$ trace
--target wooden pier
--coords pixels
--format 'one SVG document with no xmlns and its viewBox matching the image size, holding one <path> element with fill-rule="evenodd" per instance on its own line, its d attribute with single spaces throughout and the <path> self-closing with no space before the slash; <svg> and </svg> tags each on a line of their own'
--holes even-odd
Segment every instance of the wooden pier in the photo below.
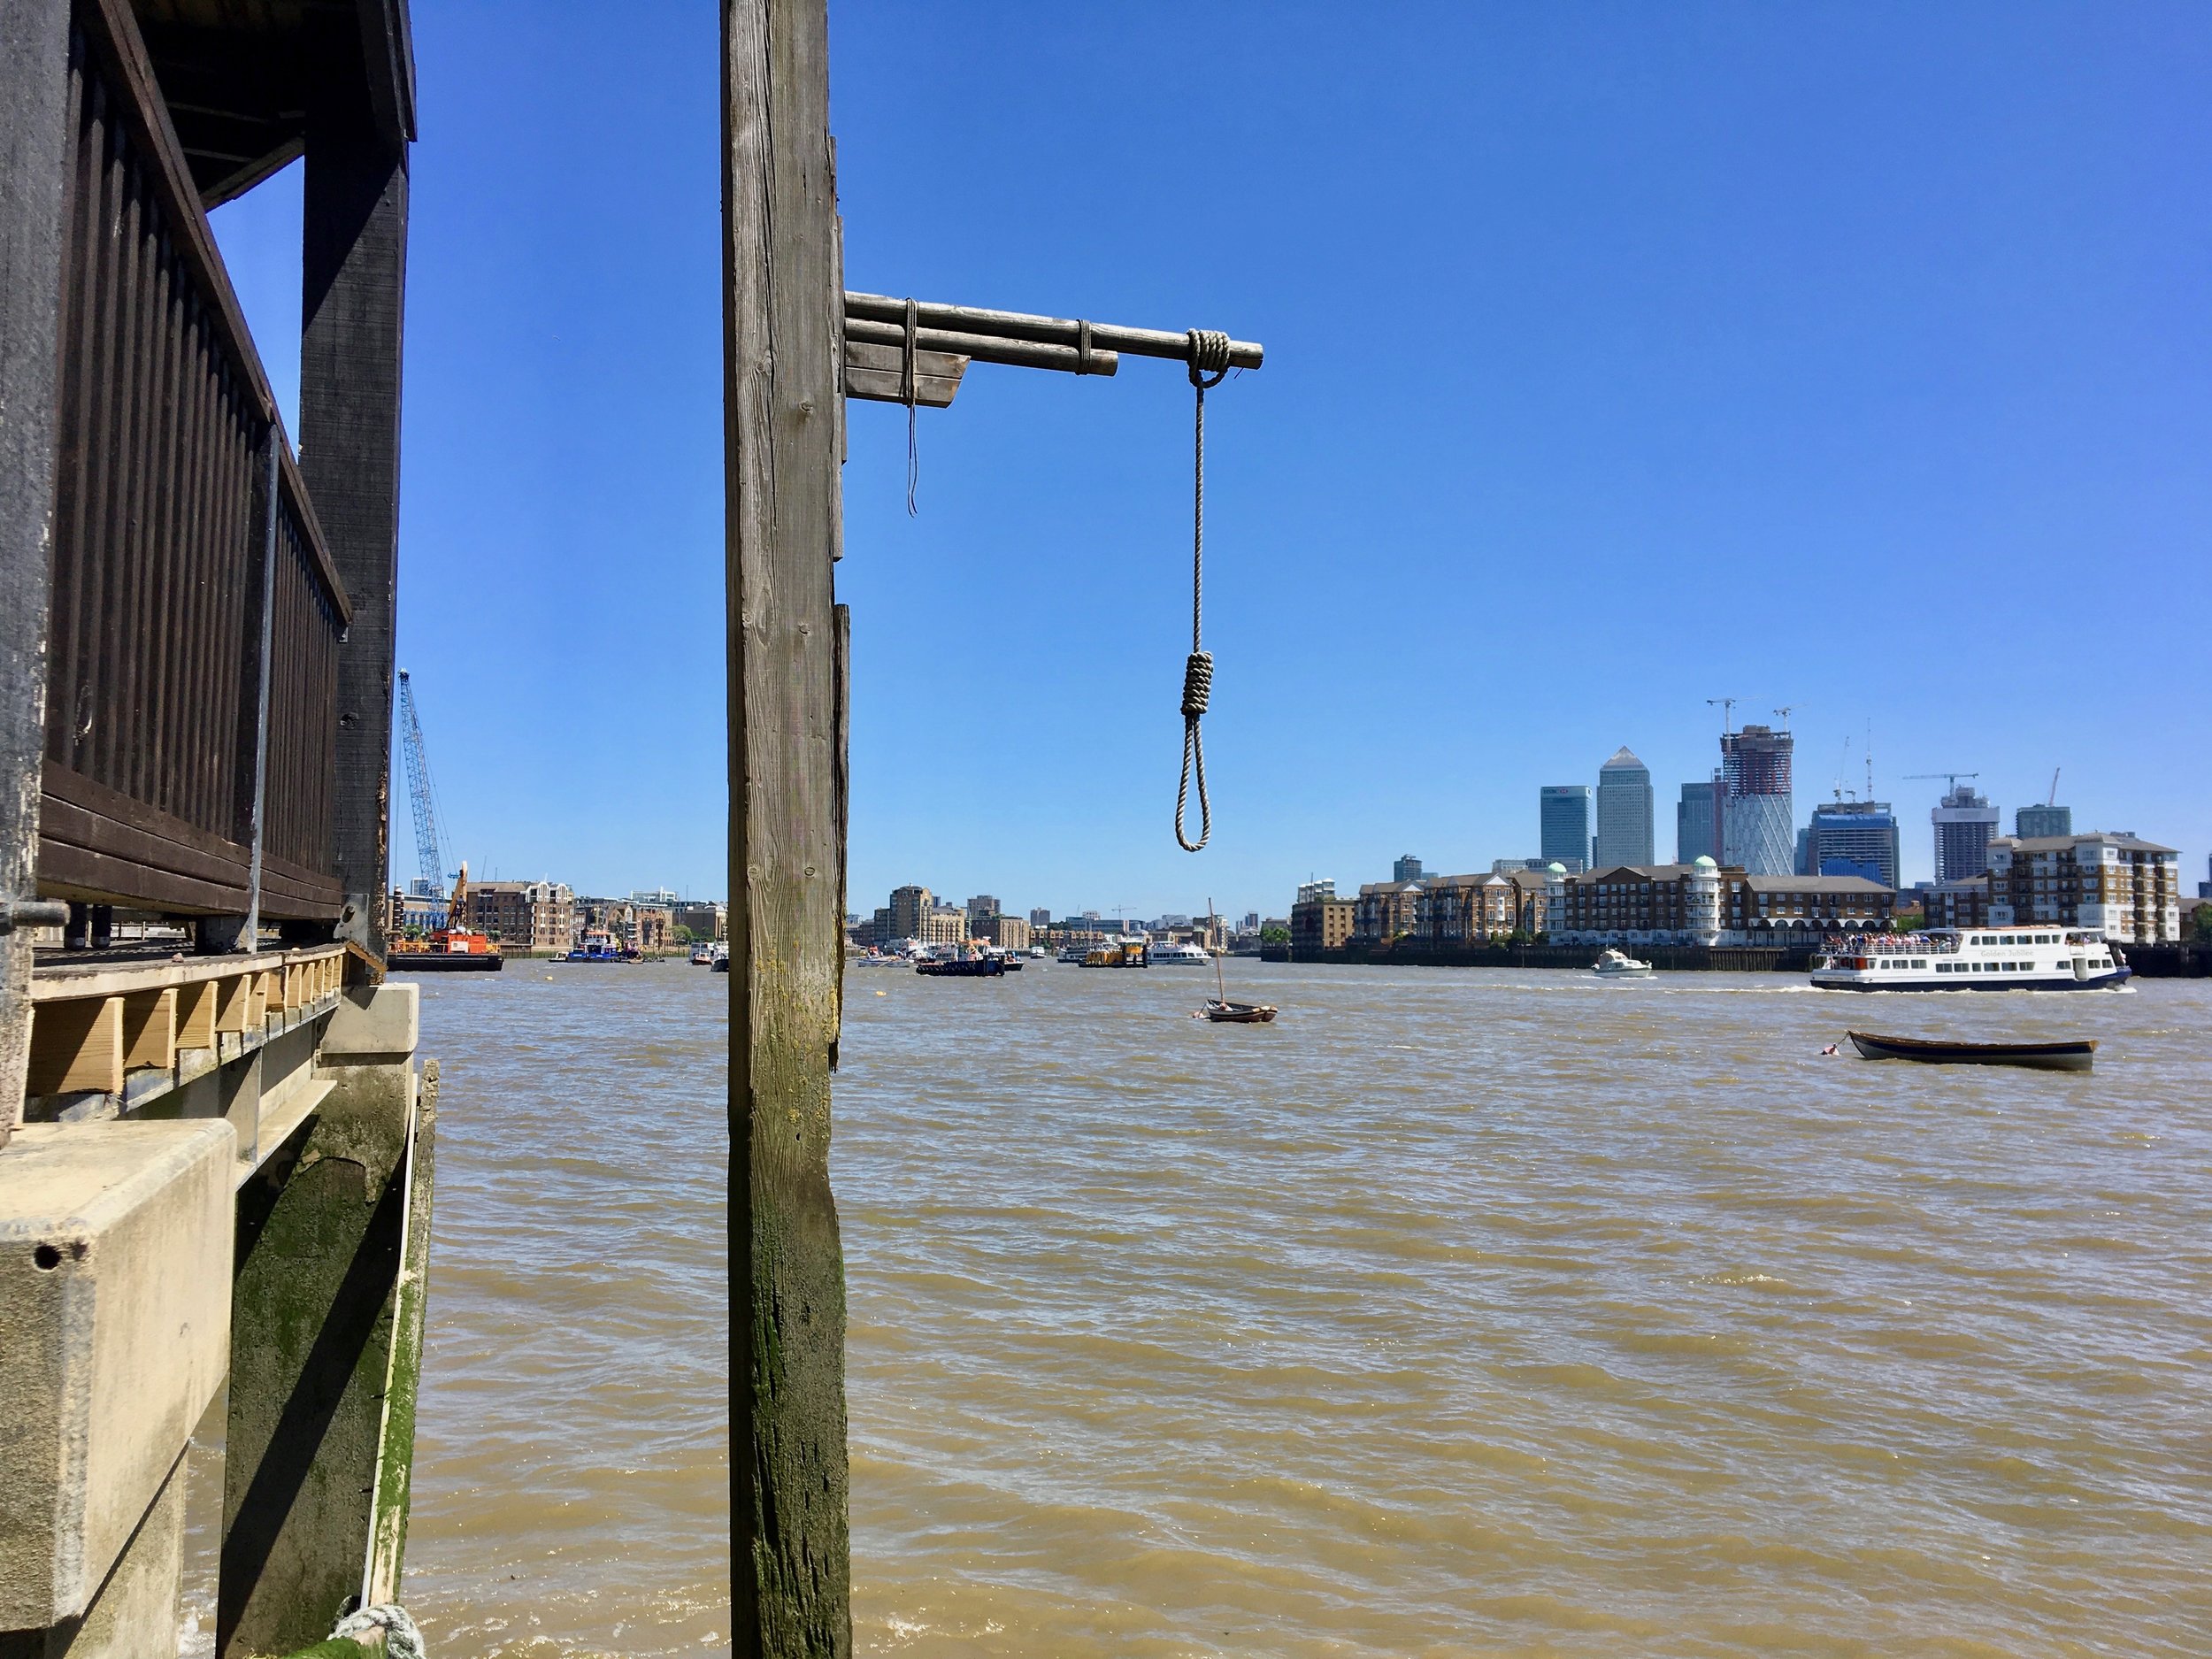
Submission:
<svg viewBox="0 0 2212 1659">
<path fill-rule="evenodd" d="M 0 164 L 0 1372 L 12 1432 L 0 1463 L 0 1659 L 170 1659 L 175 1651 L 186 1437 L 228 1384 L 217 1650 L 226 1659 L 290 1653 L 327 1637 L 341 1613 L 398 1589 L 428 1237 L 435 1068 L 418 1073 L 415 991 L 382 983 L 407 164 L 415 117 L 404 1 L 3 0 L 0 83 L 10 112 Z M 300 419 L 306 459 L 295 451 L 205 215 L 304 157 Z"/>
</svg>

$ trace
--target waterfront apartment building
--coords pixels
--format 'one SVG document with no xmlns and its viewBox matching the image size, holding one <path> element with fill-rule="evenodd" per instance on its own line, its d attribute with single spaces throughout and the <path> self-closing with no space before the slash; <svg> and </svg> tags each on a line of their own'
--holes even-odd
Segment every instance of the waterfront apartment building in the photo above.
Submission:
<svg viewBox="0 0 2212 1659">
<path fill-rule="evenodd" d="M 1000 949 L 1007 950 L 1026 950 L 1031 948 L 1033 935 L 1031 925 L 1025 919 L 994 911 L 988 918 L 987 926 L 975 927 L 978 935 Z M 970 925 L 976 926 L 972 917 Z"/>
<path fill-rule="evenodd" d="M 1894 890 L 1900 875 L 1901 833 L 1898 819 L 1888 803 L 1837 800 L 1816 805 L 1806 833 L 1806 856 L 1801 872 L 1813 875 L 1856 874 Z"/>
<path fill-rule="evenodd" d="M 1352 940 L 1370 945 L 1386 945 L 1397 939 L 1417 932 L 1417 915 L 1421 885 L 1418 881 L 1391 881 L 1363 884 L 1355 903 Z"/>
<path fill-rule="evenodd" d="M 1724 883 L 1721 943 L 1750 946 L 1791 946 L 1817 943 L 1825 933 L 1878 931 L 1886 928 L 1894 909 L 1895 891 L 1882 884 L 1855 875 L 1800 875 L 1770 876 L 1747 872 Z"/>
<path fill-rule="evenodd" d="M 571 949 L 576 928 L 576 896 L 568 885 L 547 881 L 530 882 L 489 881 L 471 885 L 468 895 L 470 913 L 467 924 L 510 950 L 539 950 L 564 952 Z"/>
<path fill-rule="evenodd" d="M 1722 764 L 1716 801 L 1721 851 L 1717 863 L 1763 875 L 1793 874 L 1795 864 L 1795 829 L 1792 772 L 1794 740 L 1789 732 L 1776 732 L 1765 725 L 1751 724 L 1721 736 Z"/>
<path fill-rule="evenodd" d="M 1002 912 L 1000 902 L 995 895 L 980 895 L 971 897 L 967 903 L 972 930 L 978 938 L 988 938 L 988 924 Z"/>
<path fill-rule="evenodd" d="M 1649 770 L 1624 745 L 1601 768 L 1595 795 L 1595 845 L 1592 861 L 1598 868 L 1618 864 L 1650 864 L 1655 861 L 1654 800 Z"/>
<path fill-rule="evenodd" d="M 1715 864 L 1708 855 L 1687 864 L 1611 867 L 1575 878 L 1554 878 L 1552 942 L 1578 945 L 1799 946 L 1816 943 L 1826 933 L 1874 930 L 1886 926 L 1895 900 L 1893 890 L 1862 878 L 1758 874 Z"/>
<path fill-rule="evenodd" d="M 1688 864 L 1702 855 L 1719 859 L 1720 847 L 1717 831 L 1716 800 L 1717 780 L 1682 784 L 1676 810 L 1676 864 Z"/>
<path fill-rule="evenodd" d="M 1989 880 L 1986 876 L 1964 880 L 1924 883 L 1916 890 L 1923 903 L 1924 915 L 1924 926 L 1929 928 L 1970 929 L 1989 926 Z"/>
<path fill-rule="evenodd" d="M 2101 931 L 2105 938 L 2121 943 L 2173 942 L 2181 938 L 2180 882 L 2177 851 L 2125 833 L 2088 833 L 2079 835 L 1997 839 L 1987 844 L 1988 926 L 1996 926 L 2050 923 Z"/>
<path fill-rule="evenodd" d="M 1336 897 L 1334 882 L 1333 879 L 1318 879 L 1298 885 L 1295 895 L 1295 903 L 1305 903 Z"/>
<path fill-rule="evenodd" d="M 925 918 L 934 905 L 933 896 L 927 887 L 918 885 L 909 885 L 895 889 L 890 895 L 887 910 L 888 939 L 921 938 Z"/>
<path fill-rule="evenodd" d="M 2053 804 L 2024 805 L 2016 810 L 2015 836 L 2023 839 L 2072 836 L 2071 807 Z"/>
<path fill-rule="evenodd" d="M 1996 836 L 2001 816 L 1998 809 L 1966 784 L 1956 784 L 1931 812 L 1934 842 L 1935 876 L 1939 882 L 1970 879 L 1987 873 L 1989 844 Z"/>
<path fill-rule="evenodd" d="M 1494 872 L 1431 877 L 1419 885 L 1415 898 L 1414 933 L 1423 943 L 1442 947 L 1479 945 L 1503 939 L 1518 925 L 1518 888 L 1509 876 Z"/>
<path fill-rule="evenodd" d="M 1551 875 L 1547 933 L 1550 942 L 1574 945 L 1710 945 L 1719 933 L 1718 889 L 1723 876 L 1740 878 L 1740 871 L 1721 872 L 1709 856 L 1689 864 L 1602 866 L 1578 876 L 1558 872 Z"/>
<path fill-rule="evenodd" d="M 918 927 L 912 936 L 926 945 L 955 945 L 967 942 L 971 937 L 969 912 L 963 907 L 935 903 L 919 916 Z"/>
<path fill-rule="evenodd" d="M 1330 891 L 1310 898 L 1301 896 L 1292 907 L 1289 923 L 1293 956 L 1310 961 L 1319 952 L 1340 949 L 1352 936 L 1356 905 L 1355 900 L 1335 897 L 1332 884 L 1308 884 L 1330 886 Z"/>
</svg>

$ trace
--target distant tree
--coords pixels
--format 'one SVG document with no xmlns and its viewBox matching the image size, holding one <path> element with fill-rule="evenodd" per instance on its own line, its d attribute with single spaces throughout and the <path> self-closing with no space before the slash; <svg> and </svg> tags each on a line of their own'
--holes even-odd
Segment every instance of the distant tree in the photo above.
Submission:
<svg viewBox="0 0 2212 1659">
<path fill-rule="evenodd" d="M 2193 914 L 2194 937 L 2200 941 L 2212 941 L 2212 902 L 2198 904 Z"/>
<path fill-rule="evenodd" d="M 1262 929 L 1259 936 L 1262 945 L 1287 945 L 1291 941 L 1291 935 L 1287 928 L 1280 926 L 1268 926 Z M 2212 907 L 2205 907 L 2209 910 Z"/>
<path fill-rule="evenodd" d="M 678 925 L 672 930 L 673 940 L 679 946 L 688 947 L 695 943 L 695 936 L 691 929 L 687 926 Z"/>
<path fill-rule="evenodd" d="M 1533 937 L 1525 929 L 1517 926 L 1506 935 L 1503 941 L 1507 946 L 1526 946 L 1534 942 Z"/>
</svg>

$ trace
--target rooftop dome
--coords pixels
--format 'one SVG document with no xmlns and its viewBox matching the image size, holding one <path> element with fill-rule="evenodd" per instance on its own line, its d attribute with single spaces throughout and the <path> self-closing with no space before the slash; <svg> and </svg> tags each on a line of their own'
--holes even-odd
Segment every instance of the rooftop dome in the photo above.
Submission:
<svg viewBox="0 0 2212 1659">
<path fill-rule="evenodd" d="M 1701 870 L 1716 870 L 1717 866 L 1716 861 L 1709 855 L 1701 855 L 1693 863 L 1693 867 Z"/>
<path fill-rule="evenodd" d="M 1547 867 L 1547 875 L 1555 875 L 1564 877 L 1567 873 L 1563 864 L 1555 861 Z"/>
</svg>

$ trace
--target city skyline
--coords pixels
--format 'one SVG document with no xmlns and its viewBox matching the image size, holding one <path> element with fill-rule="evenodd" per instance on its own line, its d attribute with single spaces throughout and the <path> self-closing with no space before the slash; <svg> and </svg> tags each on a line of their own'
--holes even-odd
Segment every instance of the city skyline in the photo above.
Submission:
<svg viewBox="0 0 2212 1659">
<path fill-rule="evenodd" d="M 1438 867 L 1530 852 L 1534 792 L 1632 747 L 1665 803 L 1710 773 L 1721 696 L 1747 722 L 1796 703 L 1797 821 L 1839 774 L 1859 793 L 1870 719 L 1882 798 L 1906 819 L 1905 879 L 1927 876 L 1926 795 L 1900 777 L 1961 766 L 2009 817 L 2062 766 L 2076 825 L 2153 833 L 2200 870 L 2212 842 L 2212 783 L 2172 675 L 2212 603 L 2212 327 L 2196 280 L 2212 254 L 2193 180 L 2212 167 L 2202 19 L 2154 7 L 2041 12 L 2000 31 L 1967 12 L 1622 12 L 1600 31 L 1565 11 L 1379 12 L 1349 35 L 1318 9 L 1134 12 L 1188 44 L 1135 84 L 1069 85 L 1054 30 L 994 34 L 985 95 L 945 104 L 932 89 L 976 73 L 972 22 L 919 32 L 863 0 L 833 14 L 833 96 L 852 287 L 1164 326 L 1223 326 L 1268 343 L 1268 366 L 1210 397 L 1206 639 L 1217 665 L 1205 739 L 1217 835 L 1195 859 L 1171 840 L 1189 596 L 1190 388 L 1155 365 L 1085 382 L 977 365 L 952 410 L 922 415 L 917 518 L 906 516 L 903 411 L 851 408 L 841 593 L 852 603 L 853 890 L 930 868 L 950 886 L 1155 910 L 1286 892 L 1310 870 L 1348 877 L 1412 845 Z M 497 10 L 427 9 L 417 19 L 423 110 L 439 130 L 412 173 L 399 621 L 457 852 L 595 887 L 726 887 L 715 15 L 554 6 L 526 60 L 511 54 Z M 214 213 L 216 229 L 291 426 L 297 430 L 298 167 Z M 2135 594 L 2127 649 L 2098 653 L 2094 695 L 2039 695 L 1986 672 L 1987 641 L 2052 636 L 2055 598 L 2118 553 Z M 1460 343 L 1475 380 L 1386 373 L 1341 323 L 1379 311 L 1413 338 L 1440 292 L 1466 295 Z M 1544 573 L 1538 611 L 1468 646 L 1467 618 L 1491 617 L 1502 568 Z M 1382 573 L 1405 591 L 1386 650 L 1349 650 Z M 1236 56 L 1255 68 L 1250 96 L 1219 99 L 1206 65 Z M 1234 234 L 1192 236 L 1189 202 L 1235 201 Z M 1064 190 L 1069 171 L 1103 152 L 1123 159 L 1085 196 Z M 576 407 L 650 410 L 651 419 L 576 426 Z M 952 672 L 953 649 L 987 641 L 988 674 Z M 1347 110 L 1355 142 L 1315 129 L 1321 106 Z M 580 106 L 639 117 L 578 124 Z"/>
</svg>

